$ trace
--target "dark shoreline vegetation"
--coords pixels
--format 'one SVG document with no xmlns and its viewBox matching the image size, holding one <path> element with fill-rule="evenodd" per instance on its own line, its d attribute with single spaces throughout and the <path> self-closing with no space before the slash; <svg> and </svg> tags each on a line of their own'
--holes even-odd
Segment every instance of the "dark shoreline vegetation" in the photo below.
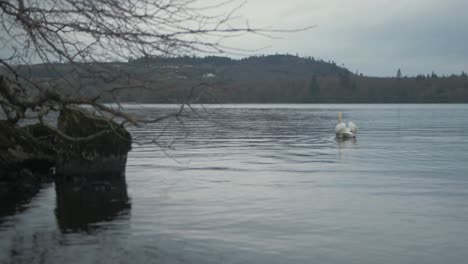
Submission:
<svg viewBox="0 0 468 264">
<path fill-rule="evenodd" d="M 172 58 L 156 57 L 148 57 L 136 59 L 130 59 L 128 63 L 105 63 L 106 67 L 111 67 L 126 74 L 131 74 L 132 78 L 144 80 L 144 85 L 128 83 L 129 89 L 118 89 L 111 93 L 104 94 L 99 98 L 104 102 L 114 102 L 161 103 L 332 103 L 468 103 L 468 75 L 463 72 L 446 76 L 439 76 L 435 73 L 410 77 L 403 76 L 399 70 L 394 77 L 372 77 L 361 74 L 353 73 L 331 61 L 326 62 L 312 57 L 305 58 L 289 55 L 271 55 L 250 57 L 238 60 L 225 57 L 176 57 Z M 27 71 L 35 80 L 44 81 L 63 77 L 65 86 L 67 81 L 80 82 L 79 94 L 84 96 L 97 95 L 118 85 L 125 87 L 125 84 L 107 83 L 88 76 L 69 64 L 47 64 L 18 67 L 21 71 Z M 70 94 L 76 94 L 76 90 L 69 90 Z"/>
</svg>

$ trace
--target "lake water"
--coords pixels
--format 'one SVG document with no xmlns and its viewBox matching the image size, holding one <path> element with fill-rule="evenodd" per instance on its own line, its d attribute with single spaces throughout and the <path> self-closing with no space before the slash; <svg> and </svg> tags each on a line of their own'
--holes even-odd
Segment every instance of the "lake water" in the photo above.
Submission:
<svg viewBox="0 0 468 264">
<path fill-rule="evenodd" d="M 102 204 L 88 211 L 89 204 L 81 202 L 64 210 L 62 195 L 68 191 L 58 192 L 53 184 L 46 185 L 32 201 L 24 205 L 18 213 L 0 218 L 0 263 L 335 263 L 339 264 L 394 263 L 465 263 L 468 259 L 468 105 L 233 105 L 215 106 L 200 108 L 183 122 L 172 121 L 131 129 L 137 142 L 128 158 L 126 183 L 129 200 L 126 205 L 114 209 Z M 343 142 L 335 141 L 334 130 L 338 111 L 344 112 L 344 121 L 354 121 L 359 127 L 358 138 Z M 176 109 L 168 105 L 134 107 L 133 112 L 150 117 L 156 117 Z M 160 146 L 149 143 L 157 137 Z"/>
</svg>

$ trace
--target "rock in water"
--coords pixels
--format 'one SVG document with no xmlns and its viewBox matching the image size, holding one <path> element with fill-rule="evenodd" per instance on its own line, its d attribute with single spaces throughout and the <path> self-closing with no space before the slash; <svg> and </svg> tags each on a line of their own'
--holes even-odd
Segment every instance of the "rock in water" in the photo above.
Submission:
<svg viewBox="0 0 468 264">
<path fill-rule="evenodd" d="M 11 124 L 6 121 L 0 121 L 0 169 L 12 171 L 21 169 L 22 168 L 30 168 L 34 170 L 35 165 L 41 167 L 43 166 L 48 167 L 55 162 L 55 151 L 51 145 L 44 144 L 37 139 L 31 132 L 30 127 L 25 127 L 21 128 Z"/>
<path fill-rule="evenodd" d="M 22 128 L 5 121 L 0 121 L 0 207 L 4 207 L 21 200 L 27 200 L 38 191 L 41 180 L 41 175 L 48 173 L 55 162 L 56 153 L 51 144 L 44 144 L 33 135 L 32 130 L 42 129 L 45 134 L 46 130 L 40 124 L 35 127 Z M 48 134 L 52 137 L 54 135 Z"/>
<path fill-rule="evenodd" d="M 60 146 L 56 166 L 56 173 L 57 177 L 73 178 L 77 177 L 95 179 L 99 178 L 120 177 L 125 177 L 125 169 L 128 151 L 131 149 L 131 138 L 130 134 L 124 127 L 109 119 L 89 112 L 81 108 L 65 108 L 61 110 L 58 120 L 58 129 L 68 136 L 75 138 L 73 139 L 66 139 L 63 137 L 59 137 L 59 144 Z"/>
</svg>

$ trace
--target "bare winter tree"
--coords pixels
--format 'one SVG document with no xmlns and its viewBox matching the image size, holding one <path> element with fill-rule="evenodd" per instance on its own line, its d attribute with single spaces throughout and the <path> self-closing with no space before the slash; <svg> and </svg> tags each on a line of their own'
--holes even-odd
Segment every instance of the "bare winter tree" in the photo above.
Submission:
<svg viewBox="0 0 468 264">
<path fill-rule="evenodd" d="M 280 30 L 268 30 L 249 27 L 248 23 L 241 23 L 236 14 L 237 6 L 230 1 L 208 6 L 197 0 L 0 0 L 0 52 L 0 106 L 9 121 L 14 123 L 26 118 L 35 119 L 45 124 L 43 118 L 49 111 L 58 111 L 66 105 L 86 105 L 93 108 L 99 114 L 117 118 L 131 124 L 154 122 L 181 114 L 182 109 L 172 114 L 153 118 L 152 120 L 143 120 L 130 115 L 119 105 L 112 107 L 101 102 L 103 97 L 114 98 L 118 104 L 115 94 L 124 89 L 142 88 L 147 89 L 160 89 L 156 82 L 121 65 L 130 58 L 139 58 L 152 55 L 173 56 L 187 54 L 208 54 L 230 52 L 236 50 L 223 45 L 224 39 L 246 33 L 266 35 Z M 106 88 L 91 92 L 85 87 L 91 83 L 95 86 L 104 83 Z M 40 64 L 40 70 L 47 70 L 49 78 L 43 78 L 33 64 Z"/>
</svg>

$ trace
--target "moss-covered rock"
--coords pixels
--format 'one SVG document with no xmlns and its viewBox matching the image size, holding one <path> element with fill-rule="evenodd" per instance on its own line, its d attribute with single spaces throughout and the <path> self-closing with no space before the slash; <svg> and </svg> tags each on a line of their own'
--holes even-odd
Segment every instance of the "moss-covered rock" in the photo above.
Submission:
<svg viewBox="0 0 468 264">
<path fill-rule="evenodd" d="M 127 156 L 128 151 L 131 149 L 131 137 L 129 133 L 126 129 L 115 122 L 105 117 L 97 116 L 90 112 L 80 108 L 66 108 L 61 111 L 58 121 L 58 129 L 68 136 L 75 138 L 73 139 L 67 139 L 62 136 L 59 140 L 60 149 L 57 161 L 56 171 L 57 175 L 72 177 L 106 177 L 115 175 L 122 176 L 124 175 Z"/>
<path fill-rule="evenodd" d="M 55 178 L 59 184 L 67 184 L 68 179 L 73 179 L 72 183 L 81 182 L 93 182 L 102 179 L 114 179 L 124 182 L 127 154 L 131 147 L 131 137 L 127 130 L 112 120 L 94 115 L 87 111 L 77 108 L 72 109 L 66 108 L 59 114 L 58 129 L 75 140 L 67 139 L 55 130 L 41 124 L 36 124 L 20 127 L 5 121 L 0 121 L 0 208 L 15 208 L 17 203 L 30 199 L 38 190 L 46 175 L 51 176 L 51 168 L 55 166 L 56 172 Z M 77 193 L 77 197 L 86 196 L 86 194 Z M 5 213 L 0 209 L 0 215 Z"/>
<path fill-rule="evenodd" d="M 40 183 L 46 178 L 50 179 L 50 169 L 55 165 L 56 154 L 51 145 L 40 142 L 37 138 L 33 137 L 30 130 L 13 125 L 6 121 L 0 121 L 0 199 L 2 206 L 7 207 L 15 204 L 19 201 L 26 200 L 33 196 L 39 189 Z"/>
<path fill-rule="evenodd" d="M 65 108 L 60 113 L 58 121 L 58 128 L 66 134 L 72 137 L 86 137 L 98 134 L 100 135 L 91 140 L 77 141 L 79 142 L 68 141 L 69 146 L 76 148 L 74 152 L 81 152 L 85 151 L 89 152 L 93 152 L 97 150 L 100 154 L 111 154 L 109 155 L 127 154 L 131 147 L 131 135 L 126 129 L 112 120 L 101 116 L 97 116 L 83 109 L 77 108 L 73 109 Z"/>
<path fill-rule="evenodd" d="M 50 145 L 42 143 L 32 135 L 28 129 L 23 128 L 13 125 L 6 121 L 0 121 L 0 170 L 6 170 L 10 171 L 19 170 L 23 168 L 35 169 L 37 166 L 42 167 L 41 162 L 46 166 L 51 166 L 51 163 L 55 163 L 55 157 L 56 153 Z"/>
<path fill-rule="evenodd" d="M 0 199 L 17 195 L 29 197 L 39 190 L 39 185 L 47 176 L 51 176 L 51 168 L 55 167 L 56 173 L 55 177 L 61 180 L 70 178 L 93 179 L 93 180 L 115 178 L 124 179 L 127 154 L 131 147 L 131 136 L 127 130 L 110 119 L 100 117 L 80 108 L 67 108 L 61 111 L 58 121 L 58 129 L 67 136 L 60 135 L 55 130 L 41 124 L 36 124 L 20 127 L 5 121 L 0 121 Z"/>
<path fill-rule="evenodd" d="M 42 144 L 44 148 L 49 150 L 50 151 L 54 149 L 53 145 L 57 142 L 57 136 L 58 136 L 55 131 L 54 131 L 48 127 L 40 123 L 35 123 L 37 124 L 28 125 L 20 128 L 23 130 L 28 133 L 31 137 L 35 138 L 38 142 Z"/>
</svg>

